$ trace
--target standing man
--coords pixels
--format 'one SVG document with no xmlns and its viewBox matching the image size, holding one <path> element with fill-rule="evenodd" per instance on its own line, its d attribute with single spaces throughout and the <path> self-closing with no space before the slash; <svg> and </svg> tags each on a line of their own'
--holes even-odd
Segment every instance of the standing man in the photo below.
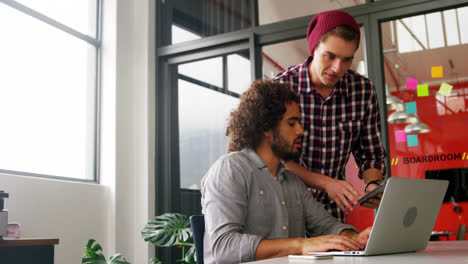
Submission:
<svg viewBox="0 0 468 264">
<path fill-rule="evenodd" d="M 281 161 L 299 157 L 303 131 L 300 122 L 300 114 L 297 97 L 286 85 L 269 81 L 255 81 L 249 89 L 241 96 L 238 108 L 232 112 L 226 133 L 229 137 L 229 153 L 217 160 L 203 178 L 201 183 L 202 203 L 202 211 L 205 217 L 204 254 L 204 262 L 209 264 L 216 263 L 237 263 L 296 254 L 325 251 L 332 249 L 344 250 L 365 248 L 370 232 L 370 227 L 359 234 L 353 227 L 342 223 L 328 213 L 312 196 L 305 185 L 297 176 L 282 165 Z M 306 230 L 310 233 L 311 238 L 305 238 Z"/>
<path fill-rule="evenodd" d="M 310 55 L 303 64 L 293 66 L 275 76 L 274 79 L 287 84 L 300 97 L 301 123 L 305 130 L 302 145 L 302 156 L 299 164 L 292 161 L 286 163 L 286 167 L 296 173 L 308 187 L 316 189 L 315 196 L 333 216 L 344 222 L 345 218 L 345 211 L 357 203 L 359 192 L 345 180 L 345 167 L 352 152 L 359 168 L 359 175 L 364 181 L 366 193 L 371 191 L 381 183 L 385 171 L 384 160 L 386 156 L 381 140 L 381 127 L 378 103 L 375 90 L 371 81 L 350 69 L 354 56 L 360 41 L 360 29 L 354 18 L 344 11 L 334 10 L 320 13 L 311 20 L 307 33 L 308 44 Z M 376 208 L 379 204 L 379 199 L 373 199 L 363 205 L 369 208 Z"/>
</svg>

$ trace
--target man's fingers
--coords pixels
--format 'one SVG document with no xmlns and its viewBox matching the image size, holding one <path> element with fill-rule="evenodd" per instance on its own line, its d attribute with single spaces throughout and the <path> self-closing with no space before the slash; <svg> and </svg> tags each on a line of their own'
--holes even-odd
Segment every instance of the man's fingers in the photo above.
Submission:
<svg viewBox="0 0 468 264">
<path fill-rule="evenodd" d="M 359 236 L 366 238 L 368 238 L 370 235 L 372 228 L 372 226 L 371 226 L 369 227 L 368 227 L 359 234 Z"/>
<path fill-rule="evenodd" d="M 340 196 L 335 199 L 334 199 L 338 206 L 344 211 L 345 211 L 352 207 L 355 202 L 351 201 L 344 195 L 343 195 L 341 196 Z"/>
<path fill-rule="evenodd" d="M 349 185 L 348 186 L 347 190 L 352 193 L 353 196 L 357 198 L 357 196 L 358 198 L 360 194 L 359 193 L 354 187 L 354 186 L 347 182 L 345 182 Z"/>
<path fill-rule="evenodd" d="M 343 194 L 346 196 L 347 201 L 353 205 L 357 204 L 358 200 L 358 197 L 360 196 L 356 196 L 353 192 L 349 191 L 347 191 Z"/>
<path fill-rule="evenodd" d="M 343 203 L 344 207 L 345 207 L 343 211 L 345 211 L 353 206 L 345 199 L 342 200 L 344 200 Z"/>
<path fill-rule="evenodd" d="M 343 194 L 342 194 L 335 200 L 340 208 L 344 211 L 352 207 L 350 203 L 348 201 L 347 197 Z"/>
<path fill-rule="evenodd" d="M 330 244 L 326 246 L 330 248 L 328 249 L 342 250 L 346 251 L 347 250 L 358 250 L 362 247 L 361 244 L 354 240 L 344 236 L 334 235 L 328 241 Z"/>
<path fill-rule="evenodd" d="M 359 196 L 359 192 L 354 188 L 352 184 L 342 180 L 335 180 L 331 186 L 331 187 L 326 190 L 331 198 L 335 201 L 339 208 L 343 211 L 349 210 L 353 206 L 357 204 Z"/>
<path fill-rule="evenodd" d="M 340 243 L 346 247 L 352 250 L 358 250 L 362 248 L 361 243 L 358 242 L 354 240 L 347 237 L 341 236 L 340 235 L 341 239 Z"/>
<path fill-rule="evenodd" d="M 361 206 L 367 208 L 371 209 L 375 209 L 375 207 L 376 209 L 375 204 L 371 203 L 368 201 L 369 202 L 362 203 Z"/>
<path fill-rule="evenodd" d="M 347 201 L 348 201 L 353 205 L 357 204 L 358 199 L 360 194 L 359 193 L 350 183 L 343 181 L 345 188 L 343 191 L 343 193 L 346 197 Z M 349 206 L 348 208 L 350 208 Z"/>
<path fill-rule="evenodd" d="M 373 227 L 369 227 L 364 230 L 358 235 L 358 241 L 361 245 L 364 248 L 366 245 L 370 235 L 372 228 Z"/>
<path fill-rule="evenodd" d="M 334 199 L 337 205 L 338 205 L 341 210 L 346 211 L 346 207 L 345 206 L 340 199 L 341 198 L 336 197 L 338 198 Z"/>
<path fill-rule="evenodd" d="M 354 238 L 342 235 L 325 235 L 323 236 L 309 238 L 306 240 L 306 244 L 302 249 L 303 254 L 313 251 L 341 250 L 343 251 L 350 250 L 358 250 L 362 249 L 365 245 L 357 240 L 362 240 L 358 237 Z M 362 234 L 362 239 L 367 240 L 365 237 L 366 233 Z"/>
</svg>

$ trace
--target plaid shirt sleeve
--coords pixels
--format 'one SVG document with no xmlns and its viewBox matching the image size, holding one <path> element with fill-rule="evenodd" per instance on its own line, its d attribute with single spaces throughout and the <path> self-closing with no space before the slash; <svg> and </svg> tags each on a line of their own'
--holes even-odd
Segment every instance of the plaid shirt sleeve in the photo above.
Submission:
<svg viewBox="0 0 468 264">
<path fill-rule="evenodd" d="M 366 85 L 370 85 L 370 95 L 369 102 L 365 117 L 362 124 L 362 132 L 359 138 L 360 142 L 353 152 L 357 164 L 359 168 L 359 177 L 361 178 L 364 171 L 371 168 L 375 168 L 381 170 L 383 175 L 385 175 L 385 165 L 384 161 L 386 157 L 385 150 L 381 142 L 381 123 L 377 96 L 373 84 L 369 81 Z"/>
<path fill-rule="evenodd" d="M 300 71 L 301 67 L 303 67 L 303 65 L 302 64 L 298 64 L 290 67 L 286 70 L 277 74 L 277 75 L 272 78 L 273 81 L 275 81 L 288 85 L 291 90 L 297 94 L 299 94 L 299 91 L 301 83 L 299 81 L 299 76 L 297 76 Z"/>
</svg>

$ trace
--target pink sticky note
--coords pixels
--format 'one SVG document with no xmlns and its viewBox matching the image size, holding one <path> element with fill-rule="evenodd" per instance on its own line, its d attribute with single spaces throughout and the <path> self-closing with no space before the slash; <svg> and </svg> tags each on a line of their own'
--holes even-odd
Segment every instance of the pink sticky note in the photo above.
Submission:
<svg viewBox="0 0 468 264">
<path fill-rule="evenodd" d="M 419 80 L 414 78 L 408 77 L 407 79 L 406 88 L 408 89 L 417 90 L 418 81 Z"/>
<path fill-rule="evenodd" d="M 406 142 L 407 140 L 406 132 L 403 130 L 398 130 L 396 131 L 395 132 L 396 142 Z"/>
</svg>

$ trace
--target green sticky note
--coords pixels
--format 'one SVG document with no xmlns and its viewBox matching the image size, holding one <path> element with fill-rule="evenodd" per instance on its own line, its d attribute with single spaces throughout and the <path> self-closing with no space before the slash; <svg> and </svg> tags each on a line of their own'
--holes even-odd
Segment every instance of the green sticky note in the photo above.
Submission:
<svg viewBox="0 0 468 264">
<path fill-rule="evenodd" d="M 427 86 L 427 84 L 423 84 L 421 85 L 417 85 L 417 93 L 418 97 L 429 96 L 428 84 Z"/>
<path fill-rule="evenodd" d="M 442 82 L 441 87 L 440 85 L 439 93 L 447 97 L 450 96 L 451 91 L 452 89 L 454 87 L 444 82 Z"/>
<path fill-rule="evenodd" d="M 418 135 L 407 135 L 407 143 L 408 147 L 414 146 L 418 146 Z"/>
</svg>

